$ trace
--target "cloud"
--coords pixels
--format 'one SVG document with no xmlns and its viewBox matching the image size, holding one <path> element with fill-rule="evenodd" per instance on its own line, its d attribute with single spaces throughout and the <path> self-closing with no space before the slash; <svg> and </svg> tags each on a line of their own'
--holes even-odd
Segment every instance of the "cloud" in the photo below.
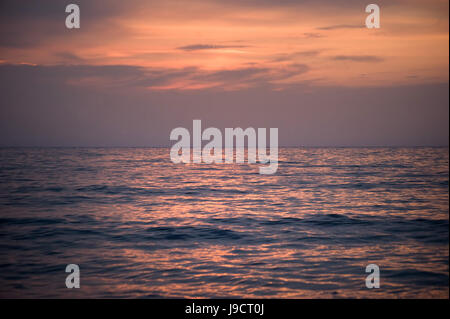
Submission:
<svg viewBox="0 0 450 319">
<path fill-rule="evenodd" d="M 217 90 L 233 90 L 238 88 L 263 87 L 271 87 L 280 89 L 278 83 L 306 73 L 310 68 L 304 64 L 292 64 L 281 67 L 261 67 L 257 66 L 218 70 L 203 70 L 196 67 L 189 67 L 177 69 L 173 68 L 146 68 L 137 66 L 121 65 L 102 65 L 98 66 L 86 65 L 62 65 L 44 66 L 0 64 L 0 84 L 17 80 L 17 86 L 23 80 L 39 82 L 43 85 L 52 85 L 63 83 L 67 85 L 94 89 L 99 88 L 108 88 L 118 90 L 122 89 L 183 90 L 206 88 L 213 88 Z M 62 53 L 64 58 L 72 58 L 72 56 Z"/>
<path fill-rule="evenodd" d="M 100 88 L 128 89 L 131 88 L 144 88 L 153 85 L 160 85 L 187 75 L 192 73 L 192 69 L 182 69 L 178 70 L 168 69 L 146 69 L 138 66 L 116 65 L 102 65 L 98 66 L 88 65 L 56 65 L 50 66 L 34 65 L 20 65 L 2 64 L 0 67 L 0 83 L 5 84 L 14 82 L 20 87 L 21 82 L 26 82 L 30 85 L 37 85 L 58 86 L 62 84 L 71 86 L 86 87 L 93 89 Z"/>
<path fill-rule="evenodd" d="M 279 127 L 279 145 L 300 146 L 435 145 L 448 145 L 448 82 L 430 85 L 377 87 L 360 87 L 294 86 L 283 91 L 269 90 L 264 86 L 256 87 L 267 80 L 274 81 L 277 77 L 285 79 L 293 74 L 307 71 L 306 65 L 292 65 L 285 68 L 261 68 L 257 66 L 235 70 L 205 71 L 194 68 L 186 69 L 147 69 L 128 66 L 53 66 L 5 65 L 0 66 L 0 95 L 2 99 L 0 110 L 0 145 L 5 146 L 172 146 L 168 136 L 174 127 L 191 127 L 193 119 L 201 119 L 206 127 Z M 253 86 L 245 90 L 224 91 L 221 87 L 194 93 L 175 89 L 160 91 L 144 89 L 150 84 L 174 83 L 188 78 L 199 83 L 210 81 L 227 81 L 228 85 L 240 81 L 239 77 L 255 81 Z M 118 89 L 88 85 L 76 85 L 69 80 L 97 77 L 116 85 Z"/>
<path fill-rule="evenodd" d="M 279 145 L 304 146 L 432 145 L 448 145 L 448 82 L 430 85 L 369 87 L 303 86 L 297 83 L 291 86 L 277 82 L 291 80 L 293 76 L 302 75 L 308 71 L 308 65 L 290 64 L 285 67 L 261 67 L 257 65 L 236 69 L 209 71 L 193 68 L 172 69 L 162 68 L 145 68 L 130 66 L 97 66 L 75 65 L 45 66 L 15 65 L 0 64 L 0 94 L 2 101 L 0 108 L 0 146 L 170 146 L 169 133 L 175 127 L 190 127 L 193 119 L 201 119 L 205 125 L 221 128 L 228 127 L 280 127 Z M 184 90 L 189 84 L 191 88 L 211 84 L 210 88 L 193 92 Z M 249 88 L 241 90 L 225 90 L 232 85 Z M 157 85 L 173 88 L 158 91 Z M 271 88 L 288 87 L 281 92 Z"/>
<path fill-rule="evenodd" d="M 61 52 L 58 52 L 54 54 L 56 58 L 58 58 L 62 62 L 71 63 L 75 63 L 79 64 L 85 62 L 86 62 L 86 60 L 73 53 L 65 51 Z"/>
<path fill-rule="evenodd" d="M 343 61 L 362 62 L 380 62 L 384 61 L 384 59 L 380 57 L 376 56 L 364 55 L 357 56 L 343 55 L 340 55 L 332 57 L 332 60 L 339 61 Z"/>
<path fill-rule="evenodd" d="M 307 32 L 302 34 L 304 35 L 303 36 L 306 38 L 320 38 L 324 37 L 323 35 L 319 33 Z"/>
<path fill-rule="evenodd" d="M 249 67 L 247 68 L 243 68 L 227 70 L 223 70 L 210 72 L 201 73 L 195 77 L 197 80 L 206 81 L 229 82 L 233 82 L 240 81 L 238 82 L 247 81 L 253 79 L 258 78 L 263 75 L 268 73 L 270 70 L 269 68 L 253 67 Z"/>
<path fill-rule="evenodd" d="M 205 86 L 207 85 L 211 88 L 223 90 L 232 90 L 244 88 L 259 87 L 267 87 L 275 89 L 281 89 L 285 86 L 277 84 L 281 81 L 285 81 L 297 76 L 301 75 L 309 71 L 309 67 L 304 64 L 291 64 L 284 67 L 263 67 L 255 66 L 243 68 L 232 69 L 213 71 L 204 71 L 198 70 L 193 76 L 188 79 L 192 86 Z"/>
<path fill-rule="evenodd" d="M 307 51 L 302 51 L 296 52 L 292 55 L 296 56 L 316 56 L 320 54 L 320 50 L 305 50 Z"/>
<path fill-rule="evenodd" d="M 67 15 L 64 8 L 71 2 L 65 2 L 57 0 L 35 1 L 30 1 L 25 4 L 21 1 L 7 0 L 0 0 L 0 47 L 13 48 L 30 48 L 47 43 L 55 43 L 56 40 L 68 41 L 68 34 L 74 35 L 74 32 L 70 33 L 65 27 L 64 23 Z M 94 33 L 94 29 L 100 29 L 105 25 L 111 25 L 113 19 L 124 15 L 133 8 L 128 2 L 117 0 L 111 0 L 106 4 L 101 1 L 77 0 L 75 3 L 80 7 L 81 15 L 81 27 L 77 33 L 81 33 L 85 36 Z M 134 1 L 136 6 L 140 4 L 143 0 Z M 115 29 L 116 37 L 119 31 Z"/>
<path fill-rule="evenodd" d="M 64 24 L 65 18 L 64 3 L 55 0 L 33 1 L 26 6 L 11 0 L 2 0 L 0 4 L 0 60 L 6 63 L 27 63 L 41 65 L 70 64 L 83 65 L 118 65 L 139 66 L 143 68 L 138 78 L 151 83 L 151 87 L 170 85 L 189 87 L 199 84 L 197 79 L 208 75 L 205 70 L 226 71 L 221 75 L 228 77 L 240 68 L 248 84 L 258 82 L 271 83 L 280 76 L 282 64 L 306 63 L 312 69 L 305 77 L 321 85 L 381 85 L 408 83 L 424 83 L 448 79 L 448 49 L 445 44 L 448 39 L 448 9 L 448 2 L 434 1 L 426 5 L 417 0 L 412 0 L 405 12 L 396 0 L 391 0 L 388 9 L 381 3 L 384 13 L 393 13 L 383 18 L 384 23 L 381 31 L 367 31 L 363 26 L 366 15 L 364 9 L 367 2 L 347 0 L 343 4 L 327 0 L 320 1 L 308 0 L 231 0 L 226 2 L 215 0 L 186 0 L 174 1 L 134 0 L 127 2 L 112 0 L 107 4 L 86 0 L 77 1 L 81 9 L 81 30 L 67 30 Z M 369 76 L 367 81 L 362 84 L 353 69 L 343 67 L 344 61 L 359 62 Z M 378 52 L 361 51 L 361 40 L 368 37 Z M 252 67 L 267 69 L 256 74 L 242 70 L 248 67 L 252 63 Z M 210 81 L 207 86 L 218 86 L 228 80 Z M 418 74 L 418 78 L 407 78 L 410 73 Z M 135 83 L 134 77 L 123 82 Z M 105 83 L 116 83 L 101 77 Z M 394 45 L 396 58 L 391 56 Z M 401 36 L 403 40 L 391 42 Z M 87 81 L 94 81 L 94 77 L 90 77 Z M 327 50 L 319 56 L 321 50 Z"/>
<path fill-rule="evenodd" d="M 245 48 L 249 46 L 241 45 L 221 45 L 201 44 L 192 44 L 194 45 L 189 45 L 176 48 L 179 50 L 188 51 L 213 50 L 216 49 L 228 49 Z"/>
<path fill-rule="evenodd" d="M 366 27 L 363 25 L 352 25 L 342 24 L 340 25 L 333 25 L 321 27 L 318 27 L 317 30 L 330 30 L 347 29 L 358 29 Z"/>
<path fill-rule="evenodd" d="M 317 8 L 318 10 L 323 9 L 324 6 L 335 8 L 342 8 L 346 9 L 359 8 L 363 8 L 367 5 L 366 1 L 362 0 L 348 0 L 344 1 L 326 0 L 316 1 L 318 0 L 279 0 L 275 1 L 271 0 L 229 0 L 226 2 L 236 7 L 243 7 L 241 8 L 250 7 L 277 8 L 283 8 L 292 9 L 308 7 Z M 379 5 L 388 4 L 392 2 L 397 3 L 402 0 L 378 0 Z M 219 0 L 214 0 L 212 1 L 219 4 L 223 4 L 223 1 Z"/>
<path fill-rule="evenodd" d="M 321 52 L 321 50 L 307 50 L 303 51 L 300 51 L 289 54 L 282 54 L 278 55 L 273 59 L 269 62 L 277 62 L 294 61 L 298 59 L 315 57 L 319 55 Z"/>
</svg>

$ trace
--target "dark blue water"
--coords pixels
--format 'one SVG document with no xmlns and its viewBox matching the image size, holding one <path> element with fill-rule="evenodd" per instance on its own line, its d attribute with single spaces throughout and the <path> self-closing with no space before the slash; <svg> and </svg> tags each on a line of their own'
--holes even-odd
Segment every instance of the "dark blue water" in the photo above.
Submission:
<svg viewBox="0 0 450 319">
<path fill-rule="evenodd" d="M 404 298 L 429 297 L 448 298 L 449 192 L 448 148 L 289 148 L 280 150 L 279 168 L 275 175 L 258 175 L 259 164 L 171 164 L 168 149 L 136 148 L 5 148 L 0 150 L 0 297 L 193 297 L 360 298 Z M 81 289 L 66 289 L 66 264 L 78 264 L 81 271 Z M 373 262 L 380 267 L 381 285 L 380 289 L 367 289 L 365 267 Z"/>
</svg>

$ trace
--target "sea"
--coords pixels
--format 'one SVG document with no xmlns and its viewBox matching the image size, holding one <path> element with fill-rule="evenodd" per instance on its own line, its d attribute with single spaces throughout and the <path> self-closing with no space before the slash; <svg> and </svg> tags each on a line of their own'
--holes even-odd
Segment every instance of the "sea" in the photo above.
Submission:
<svg viewBox="0 0 450 319">
<path fill-rule="evenodd" d="M 259 175 L 260 164 L 175 164 L 171 162 L 168 148 L 0 148 L 0 298 L 449 298 L 449 148 L 369 148 L 280 148 L 278 171 L 272 175 Z M 80 288 L 66 288 L 66 267 L 72 263 L 79 267 Z M 379 270 L 379 288 L 367 288 L 366 281 L 371 274 L 365 267 L 375 264 Z"/>
</svg>

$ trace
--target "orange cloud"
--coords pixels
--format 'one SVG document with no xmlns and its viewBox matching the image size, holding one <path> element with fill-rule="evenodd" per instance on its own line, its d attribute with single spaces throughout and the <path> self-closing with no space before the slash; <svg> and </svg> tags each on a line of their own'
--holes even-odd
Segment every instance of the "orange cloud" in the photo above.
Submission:
<svg viewBox="0 0 450 319">
<path fill-rule="evenodd" d="M 194 67 L 203 75 L 237 73 L 251 65 L 271 70 L 264 74 L 264 83 L 276 84 L 277 88 L 307 81 L 314 85 L 362 86 L 378 86 L 443 82 L 448 81 L 448 1 L 396 1 L 380 2 L 381 12 L 381 29 L 368 29 L 364 28 L 365 14 L 363 2 L 351 1 L 340 7 L 331 1 L 294 3 L 289 2 L 250 1 L 245 4 L 235 1 L 170 1 L 160 2 L 130 1 L 123 10 L 109 11 L 97 19 L 93 14 L 89 15 L 89 3 L 80 3 L 83 18 L 81 29 L 68 31 L 64 27 L 61 15 L 48 17 L 41 25 L 39 18 L 35 16 L 24 21 L 23 38 L 19 39 L 22 31 L 17 31 L 19 23 L 2 25 L 3 31 L 14 27 L 18 37 L 6 39 L 1 46 L 0 60 L 10 63 L 29 63 L 41 65 L 68 64 L 109 65 L 127 65 L 150 69 L 181 70 Z M 201 89 L 226 85 L 226 89 L 250 87 L 261 84 L 261 78 L 247 77 L 236 79 L 234 85 L 230 81 L 206 80 L 196 77 L 148 87 L 155 89 Z M 297 71 L 295 65 L 307 65 L 307 69 L 287 77 L 290 67 L 293 74 Z M 30 32 L 34 37 L 27 42 L 26 32 Z"/>
</svg>

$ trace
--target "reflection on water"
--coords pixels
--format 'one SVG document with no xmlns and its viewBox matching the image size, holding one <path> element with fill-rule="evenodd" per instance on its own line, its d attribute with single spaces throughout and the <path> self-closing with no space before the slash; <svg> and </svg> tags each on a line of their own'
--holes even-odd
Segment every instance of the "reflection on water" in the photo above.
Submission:
<svg viewBox="0 0 450 319">
<path fill-rule="evenodd" d="M 363 149 L 299 148 L 281 149 L 277 175 L 259 175 L 259 165 L 237 164 L 171 164 L 168 149 L 69 149 L 0 149 L 0 297 L 223 297 L 332 298 L 449 297 L 448 243 L 448 179 L 448 148 L 423 148 L 405 149 L 383 148 Z M 79 264 L 81 271 L 81 289 L 69 289 L 65 287 L 65 266 L 71 263 Z M 365 286 L 365 265 L 377 263 L 381 271 L 381 288 L 368 290 Z"/>
</svg>

